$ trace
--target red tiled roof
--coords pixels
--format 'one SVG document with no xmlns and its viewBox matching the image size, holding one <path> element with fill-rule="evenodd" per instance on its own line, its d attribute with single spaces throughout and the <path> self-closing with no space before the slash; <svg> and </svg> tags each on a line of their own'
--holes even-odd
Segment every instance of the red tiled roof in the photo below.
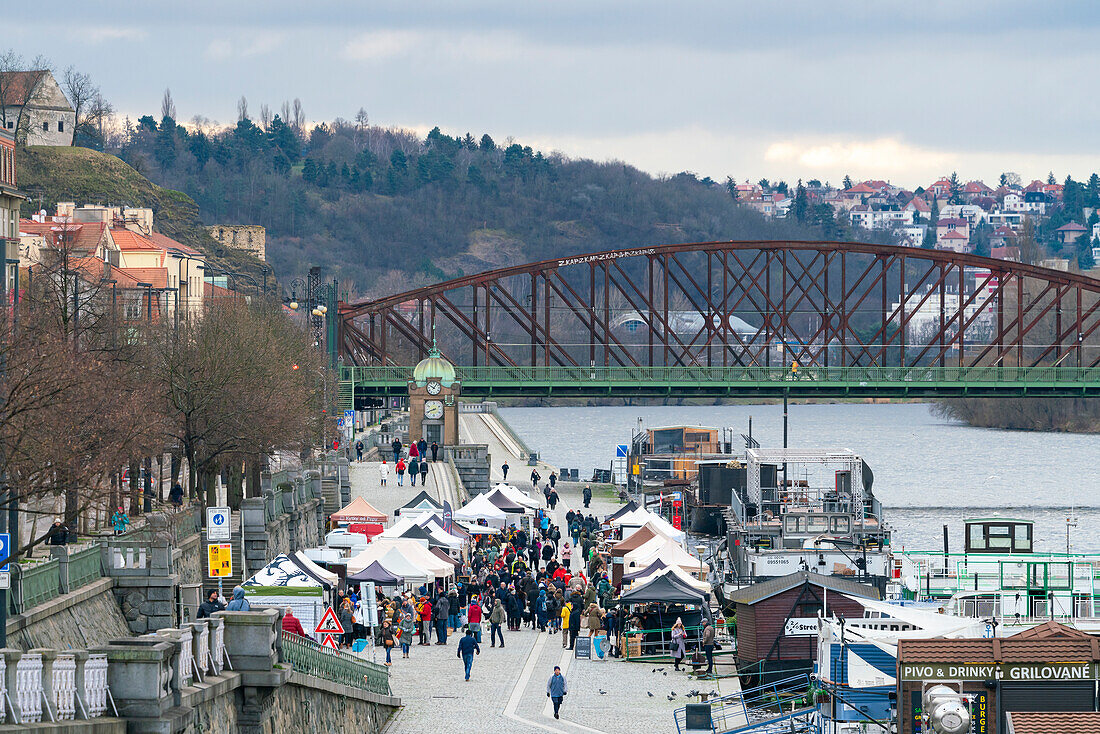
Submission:
<svg viewBox="0 0 1100 734">
<path fill-rule="evenodd" d="M 38 222 L 26 219 L 19 219 L 19 231 L 24 233 L 42 236 L 52 246 L 58 246 L 59 238 L 64 240 L 75 251 L 94 252 L 107 230 L 107 225 L 99 222 Z"/>
<path fill-rule="evenodd" d="M 1075 222 L 1071 222 L 1058 228 L 1056 231 L 1063 232 L 1083 232 L 1088 230 L 1085 227 Z"/>
<path fill-rule="evenodd" d="M 26 103 L 44 73 L 48 73 L 44 70 L 36 70 L 32 71 L 14 71 L 0 73 L 0 92 L 2 96 L 0 103 L 7 105 L 22 105 Z"/>
<path fill-rule="evenodd" d="M 944 218 L 937 221 L 937 226 L 947 226 L 954 225 L 958 226 L 963 225 L 968 225 L 968 221 L 963 218 Z"/>
<path fill-rule="evenodd" d="M 942 235 L 940 239 L 969 239 L 964 235 L 955 230 L 951 230 Z"/>
<path fill-rule="evenodd" d="M 956 662 L 962 660 L 969 662 L 1026 662 L 1030 663 L 1046 661 L 1100 661 L 1100 638 L 1086 634 L 1082 636 L 1060 624 L 1051 622 L 1029 631 L 1005 638 L 959 639 L 931 638 L 898 641 L 898 662 Z"/>
<path fill-rule="evenodd" d="M 1015 237 L 1016 235 L 1012 229 L 1006 225 L 1002 225 L 995 229 L 992 234 L 993 236 L 1010 237 Z"/>
<path fill-rule="evenodd" d="M 208 282 L 204 281 L 204 298 L 219 298 L 232 297 L 237 294 L 233 291 Z"/>
<path fill-rule="evenodd" d="M 844 191 L 847 193 L 852 194 L 875 193 L 879 190 L 870 186 L 866 183 L 859 183 Z"/>
<path fill-rule="evenodd" d="M 1100 734 L 1100 712 L 1006 712 L 1012 734 Z"/>
<path fill-rule="evenodd" d="M 112 237 L 115 243 L 121 251 L 155 251 L 162 252 L 166 249 L 156 244 L 148 238 L 140 234 L 124 228 L 112 228 Z"/>
<path fill-rule="evenodd" d="M 931 206 L 920 197 L 915 196 L 910 200 L 909 204 L 911 204 L 915 210 L 922 212 L 930 212 Z"/>
<path fill-rule="evenodd" d="M 963 193 L 980 193 L 989 192 L 992 190 L 981 181 L 970 181 L 963 188 Z"/>
<path fill-rule="evenodd" d="M 153 232 L 147 238 L 165 250 L 174 249 L 182 251 L 188 254 L 203 256 L 203 253 L 189 246 L 183 244 L 161 233 Z"/>
</svg>

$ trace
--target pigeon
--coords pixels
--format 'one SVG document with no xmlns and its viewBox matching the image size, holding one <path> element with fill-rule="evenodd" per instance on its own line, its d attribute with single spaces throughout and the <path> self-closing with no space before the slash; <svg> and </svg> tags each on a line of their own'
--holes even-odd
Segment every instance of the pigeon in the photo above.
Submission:
<svg viewBox="0 0 1100 734">
<path fill-rule="evenodd" d="M 647 694 L 649 697 L 653 697 L 655 695 L 650 692 L 647 692 Z"/>
<path fill-rule="evenodd" d="M 667 677 L 667 672 L 663 672 L 662 675 Z"/>
<path fill-rule="evenodd" d="M 672 696 L 666 696 L 667 700 L 672 701 L 674 700 L 674 697 Z"/>
<path fill-rule="evenodd" d="M 601 689 L 598 691 L 600 695 L 606 695 L 607 692 Z"/>
<path fill-rule="evenodd" d="M 650 671 L 653 672 L 657 672 L 657 670 L 658 669 L 654 668 Z"/>
<path fill-rule="evenodd" d="M 672 691 L 670 695 L 671 695 L 672 698 L 675 698 L 677 695 L 675 691 Z"/>
<path fill-rule="evenodd" d="M 708 695 L 711 696 L 716 697 L 720 695 L 717 691 L 711 690 Z"/>
</svg>

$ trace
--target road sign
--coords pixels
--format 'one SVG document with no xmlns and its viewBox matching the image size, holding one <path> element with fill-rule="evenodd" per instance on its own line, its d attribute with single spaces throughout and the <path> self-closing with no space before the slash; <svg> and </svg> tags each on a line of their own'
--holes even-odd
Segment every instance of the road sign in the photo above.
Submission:
<svg viewBox="0 0 1100 734">
<path fill-rule="evenodd" d="M 212 578 L 219 578 L 231 576 L 233 572 L 232 561 L 232 544 L 208 544 L 208 576 Z"/>
<path fill-rule="evenodd" d="M 5 558 L 9 556 L 10 550 L 9 551 L 10 535 L 7 533 L 0 533 L 0 558 Z M 0 568 L 0 572 L 5 573 L 10 572 L 10 563 L 6 563 Z"/>
<path fill-rule="evenodd" d="M 0 574 L 0 590 L 5 590 L 10 589 L 10 573 L 4 572 Z"/>
<path fill-rule="evenodd" d="M 230 519 L 230 507 L 207 507 L 207 541 L 228 541 L 232 539 Z"/>
<path fill-rule="evenodd" d="M 354 434 L 355 424 L 355 414 L 354 410 L 344 410 L 344 429 L 348 432 L 349 436 Z"/>
<path fill-rule="evenodd" d="M 339 646 L 332 634 L 325 634 L 322 642 L 322 646 L 329 647 L 334 650 L 339 651 Z"/>
<path fill-rule="evenodd" d="M 629 454 L 629 449 L 628 445 L 624 444 L 619 444 L 616 448 L 616 458 L 627 458 Z"/>
<path fill-rule="evenodd" d="M 328 606 L 320 622 L 315 629 L 315 633 L 328 635 L 333 634 L 343 634 L 344 630 L 335 613 L 332 607 Z"/>
</svg>

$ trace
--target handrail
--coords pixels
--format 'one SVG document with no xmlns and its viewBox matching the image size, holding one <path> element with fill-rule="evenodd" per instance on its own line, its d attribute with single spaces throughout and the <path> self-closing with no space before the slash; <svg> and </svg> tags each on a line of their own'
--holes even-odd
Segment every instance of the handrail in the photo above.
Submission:
<svg viewBox="0 0 1100 734">
<path fill-rule="evenodd" d="M 389 672 L 385 667 L 358 657 L 350 653 L 343 653 L 324 646 L 312 640 L 284 630 L 281 634 L 281 660 L 292 664 L 296 670 L 342 684 L 387 696 L 392 696 L 389 680 Z"/>
<path fill-rule="evenodd" d="M 790 718 L 805 712 L 809 702 L 810 679 L 808 674 L 801 674 L 709 700 L 714 731 L 722 732 L 747 731 L 770 722 Z M 686 716 L 686 708 L 680 708 L 673 712 L 678 731 L 682 731 L 682 723 Z M 760 721 L 765 717 L 770 721 Z"/>
</svg>

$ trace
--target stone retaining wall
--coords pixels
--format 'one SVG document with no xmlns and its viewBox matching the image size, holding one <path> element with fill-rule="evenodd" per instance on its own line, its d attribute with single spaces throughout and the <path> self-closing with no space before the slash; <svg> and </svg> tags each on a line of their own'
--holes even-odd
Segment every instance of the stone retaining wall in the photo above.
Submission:
<svg viewBox="0 0 1100 734">
<path fill-rule="evenodd" d="M 8 646 L 26 651 L 35 648 L 84 648 L 103 644 L 112 639 L 127 636 L 130 632 L 113 593 L 114 579 L 104 578 L 31 609 L 26 614 L 9 617 L 7 624 Z"/>
</svg>

